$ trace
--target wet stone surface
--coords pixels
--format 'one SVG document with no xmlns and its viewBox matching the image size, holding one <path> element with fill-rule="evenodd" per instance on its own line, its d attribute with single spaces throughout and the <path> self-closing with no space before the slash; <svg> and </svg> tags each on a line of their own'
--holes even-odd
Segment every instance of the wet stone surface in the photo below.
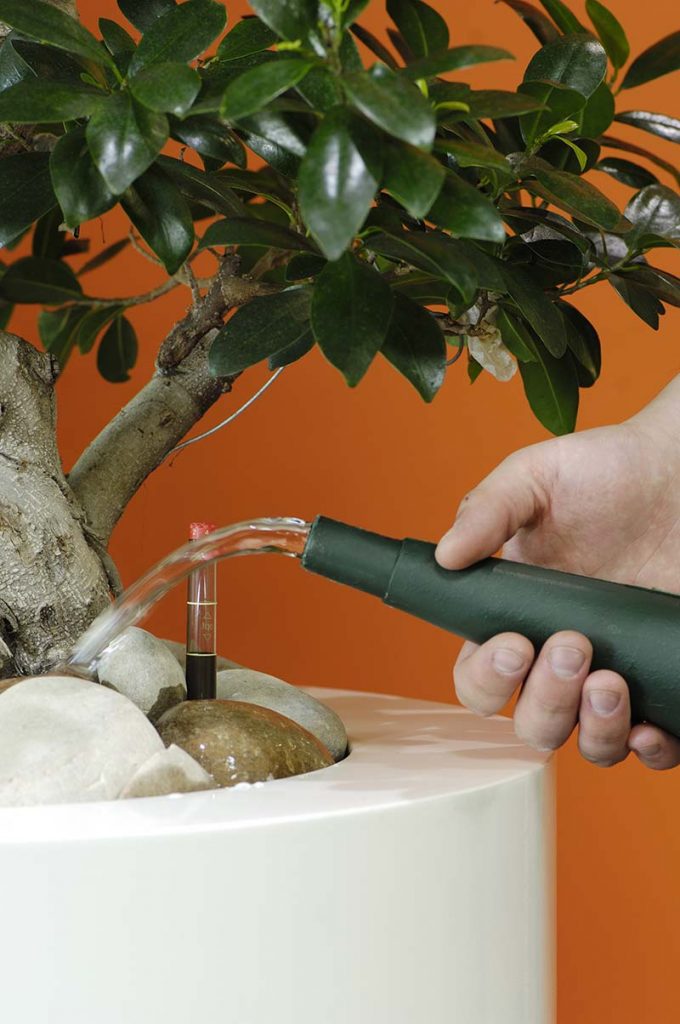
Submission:
<svg viewBox="0 0 680 1024">
<path fill-rule="evenodd" d="M 333 764 L 333 756 L 316 738 L 294 722 L 271 710 L 238 701 L 214 700 L 183 702 L 168 710 L 155 725 L 166 745 L 175 744 L 187 752 L 223 787 L 282 778 L 314 771 Z"/>
</svg>

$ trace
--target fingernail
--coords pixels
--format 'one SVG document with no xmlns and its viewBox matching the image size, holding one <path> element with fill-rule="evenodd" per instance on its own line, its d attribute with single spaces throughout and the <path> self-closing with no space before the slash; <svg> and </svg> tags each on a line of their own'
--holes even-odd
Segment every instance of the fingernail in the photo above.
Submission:
<svg viewBox="0 0 680 1024">
<path fill-rule="evenodd" d="M 603 690 L 591 690 L 588 695 L 589 704 L 595 713 L 602 716 L 609 716 L 620 706 L 621 700 L 621 695 L 615 692 Z"/>
<path fill-rule="evenodd" d="M 576 648 L 564 646 L 558 646 L 552 648 L 549 652 L 548 657 L 551 666 L 556 675 L 565 678 L 571 678 L 578 674 L 585 662 L 585 654 L 580 650 Z"/>
<path fill-rule="evenodd" d="M 497 649 L 492 656 L 492 663 L 495 669 L 501 673 L 510 675 L 518 673 L 525 666 L 525 660 L 523 656 L 510 649 Z"/>
</svg>

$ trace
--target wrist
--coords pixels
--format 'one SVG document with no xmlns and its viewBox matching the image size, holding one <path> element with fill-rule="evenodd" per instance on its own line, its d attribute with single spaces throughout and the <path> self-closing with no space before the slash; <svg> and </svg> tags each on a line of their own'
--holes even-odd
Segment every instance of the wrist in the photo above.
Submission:
<svg viewBox="0 0 680 1024">
<path fill-rule="evenodd" d="M 664 449 L 674 462 L 680 455 L 680 373 L 647 405 L 623 424 L 633 428 L 658 450 L 659 447 Z"/>
</svg>

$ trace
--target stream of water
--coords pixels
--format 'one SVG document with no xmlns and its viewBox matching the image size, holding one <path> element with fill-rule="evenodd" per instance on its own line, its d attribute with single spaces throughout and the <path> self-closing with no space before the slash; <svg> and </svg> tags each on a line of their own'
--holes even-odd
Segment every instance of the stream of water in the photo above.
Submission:
<svg viewBox="0 0 680 1024">
<path fill-rule="evenodd" d="M 263 518 L 230 525 L 184 545 L 167 556 L 122 593 L 108 608 L 97 617 L 77 641 L 67 661 L 69 667 L 90 672 L 96 668 L 97 660 L 106 647 L 124 630 L 143 619 L 154 604 L 179 582 L 188 576 L 197 566 L 240 555 L 263 553 L 279 553 L 294 557 L 301 557 L 312 525 L 296 518 Z"/>
</svg>

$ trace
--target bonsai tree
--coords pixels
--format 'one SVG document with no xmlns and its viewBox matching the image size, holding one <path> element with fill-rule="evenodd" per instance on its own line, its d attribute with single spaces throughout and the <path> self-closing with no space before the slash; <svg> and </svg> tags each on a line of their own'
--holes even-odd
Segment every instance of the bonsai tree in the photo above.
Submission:
<svg viewBox="0 0 680 1024">
<path fill-rule="evenodd" d="M 272 371 L 302 359 L 315 344 L 354 388 L 376 358 L 385 358 L 428 403 L 435 397 L 451 364 L 474 380 L 484 370 L 505 381 L 518 369 L 531 409 L 556 434 L 574 429 L 580 388 L 593 386 L 601 369 L 598 331 L 569 300 L 577 291 L 596 284 L 611 287 L 654 330 L 667 304 L 679 305 L 680 280 L 648 262 L 649 252 L 680 240 L 679 170 L 644 147 L 644 132 L 680 143 L 680 122 L 659 113 L 625 109 L 626 90 L 680 68 L 680 31 L 630 60 L 628 39 L 614 15 L 599 0 L 587 0 L 587 25 L 559 0 L 504 0 L 525 22 L 539 43 L 514 92 L 472 89 L 454 76 L 469 65 L 511 58 L 506 50 L 485 46 L 451 46 L 443 15 L 421 0 L 387 0 L 389 45 L 360 25 L 367 0 L 251 0 L 254 14 L 225 31 L 227 10 L 215 0 L 118 0 L 122 20 L 100 19 L 98 39 L 79 22 L 74 0 L 0 0 L 0 242 L 7 250 L 0 280 L 0 328 L 7 329 L 16 303 L 36 304 L 42 351 L 0 330 L 0 633 L 4 675 L 39 672 L 60 657 L 120 585 L 107 548 L 112 529 L 138 487 L 243 371 L 266 359 Z M 56 444 L 54 383 L 74 350 L 93 353 L 93 369 L 114 384 L 129 377 L 138 347 L 126 310 L 177 287 L 186 287 L 187 312 L 159 344 L 155 375 L 90 444 L 65 477 Z M 109 259 L 125 260 L 133 245 L 164 266 L 168 281 L 149 294 L 104 300 L 87 292 L 87 273 Z M 89 260 L 83 256 L 101 217 L 119 204 L 130 223 L 130 231 Z M 630 200 L 623 211 L 602 191 L 608 175 L 631 188 Z M 640 145 L 618 138 L 619 123 L 640 129 Z"/>
</svg>

